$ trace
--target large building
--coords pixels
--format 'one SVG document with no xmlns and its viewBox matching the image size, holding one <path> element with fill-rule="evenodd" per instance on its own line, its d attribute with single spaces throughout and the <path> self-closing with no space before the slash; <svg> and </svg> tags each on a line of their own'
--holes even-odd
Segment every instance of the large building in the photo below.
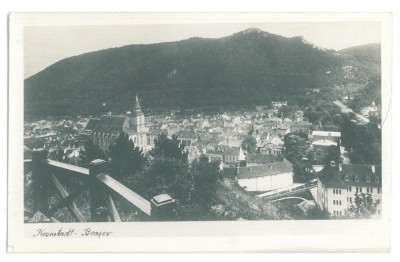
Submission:
<svg viewBox="0 0 400 262">
<path fill-rule="evenodd" d="M 92 139 L 94 144 L 99 146 L 104 152 L 108 150 L 110 145 L 113 143 L 120 133 L 124 133 L 128 135 L 130 140 L 132 140 L 135 145 L 140 148 L 144 150 L 147 145 L 147 139 L 145 123 L 145 117 L 141 109 L 137 95 L 136 97 L 134 106 L 132 112 L 127 113 L 127 115 L 119 115 L 121 116 L 113 115 L 103 115 L 98 122 L 96 126 L 93 130 L 91 134 Z"/>
<path fill-rule="evenodd" d="M 262 165 L 250 166 L 242 166 L 237 168 L 237 174 L 236 176 L 238 184 L 242 187 L 247 191 L 257 192 L 261 192 L 273 190 L 293 185 L 293 165 L 287 160 L 283 158 L 283 161 L 266 164 Z"/>
<path fill-rule="evenodd" d="M 376 214 L 372 217 L 380 217 L 381 213 L 382 186 L 381 175 L 381 166 L 348 164 L 336 165 L 335 162 L 331 162 L 331 164 L 324 168 L 318 178 L 317 197 L 317 203 L 320 208 L 329 212 L 332 217 L 341 217 L 345 216 L 348 209 L 353 205 L 355 205 L 355 195 L 363 193 L 367 195 L 371 195 L 374 204 L 376 208 Z"/>
<path fill-rule="evenodd" d="M 323 141 L 328 140 L 336 143 L 337 146 L 340 146 L 341 140 L 341 132 L 327 131 L 313 131 L 312 134 L 312 141 L 316 141 L 323 140 Z"/>
</svg>

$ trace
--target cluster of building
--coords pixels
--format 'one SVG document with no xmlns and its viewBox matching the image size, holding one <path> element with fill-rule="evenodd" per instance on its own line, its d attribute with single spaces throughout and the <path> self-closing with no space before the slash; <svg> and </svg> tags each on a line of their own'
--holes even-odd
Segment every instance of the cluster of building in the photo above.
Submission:
<svg viewBox="0 0 400 262">
<path fill-rule="evenodd" d="M 154 115 L 146 118 L 141 108 L 137 95 L 132 110 L 124 115 L 104 115 L 98 118 L 83 118 L 76 122 L 64 120 L 60 121 L 41 121 L 25 126 L 25 144 L 28 150 L 38 147 L 46 147 L 54 158 L 78 165 L 83 144 L 89 139 L 105 153 L 121 132 L 126 134 L 145 153 L 154 148 L 156 139 L 163 133 L 168 137 L 175 136 L 184 152 L 188 153 L 188 161 L 191 162 L 203 155 L 211 162 L 218 161 L 223 178 L 236 181 L 244 190 L 251 192 L 265 192 L 287 187 L 293 186 L 293 164 L 283 157 L 284 143 L 284 136 L 289 133 L 303 133 L 307 140 L 315 164 L 313 169 L 318 172 L 318 190 L 316 202 L 323 209 L 327 210 L 332 216 L 341 217 L 354 203 L 356 193 L 371 194 L 377 209 L 377 216 L 381 213 L 380 203 L 381 199 L 381 168 L 377 166 L 357 165 L 350 164 L 346 159 L 344 148 L 341 145 L 341 133 L 332 131 L 318 131 L 304 116 L 303 111 L 297 111 L 287 118 L 277 117 L 280 107 L 287 105 L 287 101 L 273 101 L 273 108 L 262 106 L 256 107 L 256 112 L 240 112 L 219 114 L 212 116 L 205 116 L 201 114 L 181 117 L 178 110 L 174 110 L 168 115 Z M 342 158 L 342 164 L 336 163 L 326 166 L 324 162 L 332 147 L 336 147 Z M 251 137 L 255 141 L 257 149 L 253 152 L 247 152 L 241 147 L 243 140 Z"/>
</svg>

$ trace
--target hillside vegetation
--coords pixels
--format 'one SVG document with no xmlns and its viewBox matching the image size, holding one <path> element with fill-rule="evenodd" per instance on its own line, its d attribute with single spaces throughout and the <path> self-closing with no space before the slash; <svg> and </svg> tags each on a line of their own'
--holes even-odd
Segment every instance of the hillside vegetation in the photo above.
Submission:
<svg viewBox="0 0 400 262">
<path fill-rule="evenodd" d="M 78 115 L 101 114 L 111 110 L 114 114 L 127 112 L 132 105 L 135 93 L 139 94 L 143 108 L 160 108 L 224 106 L 267 104 L 274 99 L 285 99 L 292 95 L 304 95 L 309 89 L 343 86 L 356 83 L 362 85 L 368 82 L 370 78 L 380 74 L 380 69 L 375 60 L 360 58 L 359 52 L 348 50 L 343 53 L 319 48 L 307 42 L 301 37 L 288 38 L 254 29 L 249 29 L 230 36 L 216 39 L 192 38 L 183 41 L 145 45 L 132 45 L 93 52 L 61 60 L 35 75 L 25 80 L 25 114 L 35 116 Z"/>
</svg>

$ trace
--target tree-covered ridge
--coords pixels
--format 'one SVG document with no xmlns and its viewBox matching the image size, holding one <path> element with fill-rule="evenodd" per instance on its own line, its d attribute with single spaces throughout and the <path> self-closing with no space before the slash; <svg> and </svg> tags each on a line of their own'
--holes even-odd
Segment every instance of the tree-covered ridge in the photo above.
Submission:
<svg viewBox="0 0 400 262">
<path fill-rule="evenodd" d="M 296 95 L 303 95 L 310 89 L 359 82 L 364 83 L 372 76 L 381 72 L 371 65 L 372 61 L 359 61 L 353 55 L 318 49 L 298 37 L 288 38 L 255 30 L 250 30 L 219 39 L 208 39 L 196 38 L 175 42 L 146 45 L 132 45 L 89 53 L 65 59 L 56 63 L 37 74 L 25 80 L 25 112 L 29 115 L 60 115 L 97 114 L 109 111 L 121 113 L 130 109 L 132 98 L 136 92 L 140 94 L 143 108 L 166 107 L 195 107 L 220 105 L 224 106 L 254 104 L 266 104 L 273 99 Z"/>
</svg>

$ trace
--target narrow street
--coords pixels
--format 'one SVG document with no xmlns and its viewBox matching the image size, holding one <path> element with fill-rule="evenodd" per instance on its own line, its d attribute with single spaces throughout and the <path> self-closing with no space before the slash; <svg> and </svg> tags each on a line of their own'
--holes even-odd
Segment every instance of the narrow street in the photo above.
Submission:
<svg viewBox="0 0 400 262">
<path fill-rule="evenodd" d="M 341 111 L 344 113 L 351 113 L 355 114 L 358 119 L 360 120 L 360 124 L 366 124 L 370 122 L 369 119 L 360 114 L 355 112 L 350 108 L 346 106 L 346 105 L 339 101 L 334 101 L 333 103 L 341 108 Z"/>
</svg>

